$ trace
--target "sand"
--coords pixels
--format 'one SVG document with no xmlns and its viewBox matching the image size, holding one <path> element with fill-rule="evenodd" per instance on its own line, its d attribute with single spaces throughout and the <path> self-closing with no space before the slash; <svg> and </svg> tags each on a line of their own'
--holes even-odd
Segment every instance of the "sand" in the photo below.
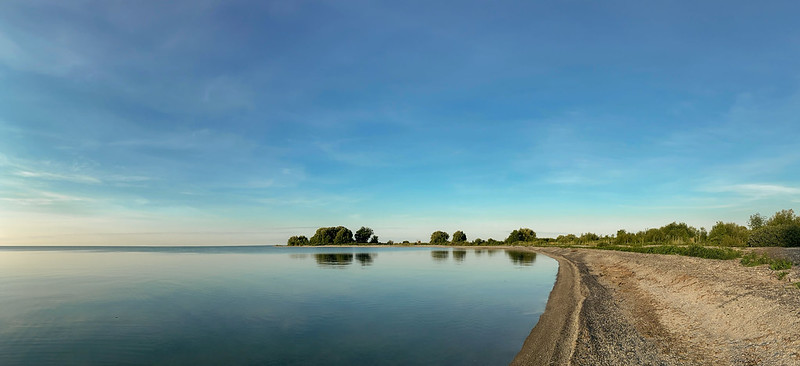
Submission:
<svg viewBox="0 0 800 366">
<path fill-rule="evenodd" d="M 800 365 L 800 290 L 790 283 L 800 281 L 800 271 L 796 265 L 781 281 L 767 266 L 742 267 L 737 260 L 724 261 L 686 257 L 584 249 L 542 248 L 526 248 L 558 259 L 560 266 L 556 282 L 544 312 L 511 365 Z M 774 249 L 771 254 L 800 259 L 800 249 Z"/>
</svg>

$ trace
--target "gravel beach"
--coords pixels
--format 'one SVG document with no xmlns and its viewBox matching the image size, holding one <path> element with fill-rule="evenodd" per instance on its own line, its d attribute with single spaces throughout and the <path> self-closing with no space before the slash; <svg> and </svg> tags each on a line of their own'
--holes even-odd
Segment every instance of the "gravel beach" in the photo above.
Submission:
<svg viewBox="0 0 800 366">
<path fill-rule="evenodd" d="M 744 267 L 736 260 L 716 260 L 668 255 L 644 254 L 590 249 L 526 248 L 555 258 L 560 264 L 558 276 L 544 313 L 511 365 L 800 365 L 800 290 L 790 283 L 800 281 L 800 272 L 796 265 L 781 279 L 766 266 Z M 797 260 L 800 254 L 797 249 L 773 248 L 769 254 Z"/>
</svg>

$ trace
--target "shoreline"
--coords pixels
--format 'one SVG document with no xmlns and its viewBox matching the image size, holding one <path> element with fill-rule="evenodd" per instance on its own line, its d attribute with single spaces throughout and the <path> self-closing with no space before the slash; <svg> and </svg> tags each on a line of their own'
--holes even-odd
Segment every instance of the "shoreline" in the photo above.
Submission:
<svg viewBox="0 0 800 366">
<path fill-rule="evenodd" d="M 559 261 L 559 271 L 544 312 L 524 343 L 511 365 L 752 365 L 800 365 L 800 290 L 784 279 L 779 279 L 767 266 L 744 267 L 736 260 L 716 260 L 670 255 L 648 254 L 575 248 L 512 247 L 516 250 L 527 250 L 549 256 Z M 787 275 L 793 278 L 800 278 L 800 269 L 795 265 Z M 788 255 L 798 255 L 797 250 Z"/>
</svg>

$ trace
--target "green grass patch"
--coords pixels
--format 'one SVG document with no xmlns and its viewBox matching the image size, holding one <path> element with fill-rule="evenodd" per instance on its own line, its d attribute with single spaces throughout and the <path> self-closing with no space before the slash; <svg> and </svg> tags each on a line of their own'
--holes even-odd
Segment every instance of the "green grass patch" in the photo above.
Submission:
<svg viewBox="0 0 800 366">
<path fill-rule="evenodd" d="M 787 276 L 789 272 L 786 271 L 782 271 L 777 273 L 777 278 L 778 280 L 782 280 Z"/>
<path fill-rule="evenodd" d="M 800 289 L 800 282 L 797 282 L 793 283 L 793 285 L 799 289 Z"/>
<path fill-rule="evenodd" d="M 742 257 L 741 262 L 742 265 L 749 267 L 768 264 L 771 270 L 789 270 L 792 266 L 792 262 L 788 260 L 780 258 L 772 258 L 765 254 L 759 255 L 755 253 L 748 253 Z"/>
<path fill-rule="evenodd" d="M 708 247 L 697 245 L 682 246 L 670 245 L 648 246 L 629 246 L 608 245 L 604 246 L 598 246 L 597 249 L 631 252 L 653 254 L 678 255 L 712 259 L 729 260 L 741 257 L 741 252 L 737 250 L 729 248 Z"/>
</svg>

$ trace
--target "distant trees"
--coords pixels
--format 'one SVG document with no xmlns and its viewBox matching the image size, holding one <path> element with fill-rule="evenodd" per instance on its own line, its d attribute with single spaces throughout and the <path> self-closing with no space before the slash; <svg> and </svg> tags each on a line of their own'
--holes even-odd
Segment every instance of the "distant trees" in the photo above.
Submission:
<svg viewBox="0 0 800 366">
<path fill-rule="evenodd" d="M 293 236 L 288 239 L 287 244 L 289 246 L 301 246 L 308 245 L 310 240 L 306 237 L 301 235 L 302 236 Z"/>
<path fill-rule="evenodd" d="M 518 242 L 532 242 L 536 240 L 536 233 L 532 230 L 528 228 L 520 228 L 520 229 L 512 231 L 509 235 L 507 239 L 505 240 L 506 244 L 512 244 Z"/>
<path fill-rule="evenodd" d="M 467 238 L 464 232 L 459 230 L 453 233 L 452 240 L 453 243 L 465 243 L 467 242 Z"/>
<path fill-rule="evenodd" d="M 370 238 L 374 233 L 372 229 L 367 227 L 362 227 L 356 231 L 355 236 L 355 241 L 358 243 L 367 243 L 370 239 Z"/>
<path fill-rule="evenodd" d="M 732 223 L 725 223 L 719 220 L 712 228 L 708 236 L 708 241 L 714 245 L 723 246 L 744 246 L 747 242 L 749 234 L 747 227 Z"/>
<path fill-rule="evenodd" d="M 761 217 L 762 225 L 753 229 L 747 241 L 747 246 L 772 246 L 795 247 L 800 246 L 800 217 L 797 217 L 792 209 L 787 210 L 782 210 L 777 212 L 766 221 Z M 751 223 L 754 216 L 761 216 L 756 214 L 751 217 Z"/>
<path fill-rule="evenodd" d="M 316 234 L 309 239 L 309 244 L 317 246 L 320 245 L 334 245 L 349 244 L 354 242 L 352 231 L 342 226 L 336 227 L 324 227 L 317 229 Z"/>
<path fill-rule="evenodd" d="M 445 244 L 447 243 L 449 238 L 449 234 L 445 232 L 441 231 L 436 231 L 431 234 L 430 240 L 430 244 Z"/>
<path fill-rule="evenodd" d="M 378 236 L 374 235 L 373 235 L 370 240 L 369 243 L 372 244 L 379 244 L 379 241 Z"/>
</svg>

